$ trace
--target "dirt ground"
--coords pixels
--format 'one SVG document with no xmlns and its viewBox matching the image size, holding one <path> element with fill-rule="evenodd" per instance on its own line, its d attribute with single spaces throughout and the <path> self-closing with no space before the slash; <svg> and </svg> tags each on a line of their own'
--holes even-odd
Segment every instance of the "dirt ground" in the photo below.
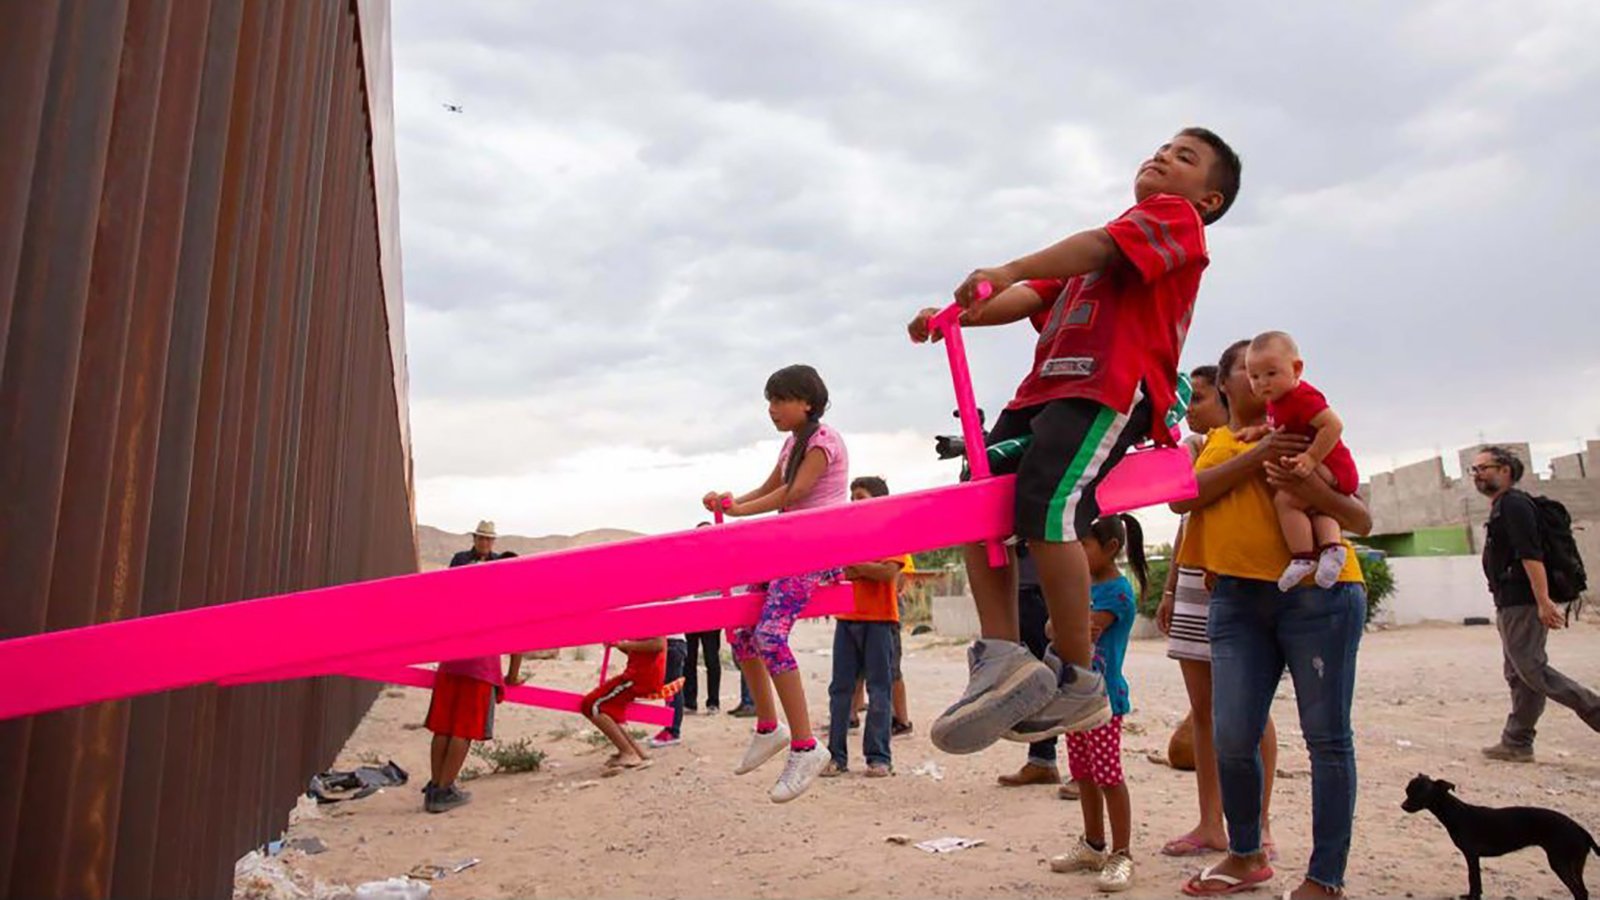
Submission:
<svg viewBox="0 0 1600 900">
<path fill-rule="evenodd" d="M 1082 829 L 1078 804 L 1057 799 L 1053 788 L 1001 789 L 994 777 L 1021 764 L 1026 748 L 1004 742 L 974 756 L 939 754 L 927 741 L 926 726 L 965 684 L 964 646 L 931 635 L 907 639 L 904 665 L 917 731 L 893 742 L 896 778 L 870 781 L 858 774 L 821 782 L 793 804 L 774 805 L 766 797 L 781 761 L 743 778 L 731 774 L 750 724 L 724 715 L 686 718 L 683 744 L 656 752 L 653 769 L 601 780 L 605 750 L 585 740 L 587 725 L 575 716 L 502 705 L 497 727 L 501 740 L 528 737 L 549 756 L 539 773 L 485 776 L 468 784 L 475 801 L 447 815 L 425 815 L 418 790 L 427 777 L 426 691 L 387 690 L 344 748 L 340 768 L 391 757 L 411 772 L 415 783 L 358 801 L 317 808 L 302 800 L 288 837 L 317 836 L 330 848 L 314 857 L 290 850 L 281 859 L 307 876 L 350 885 L 400 875 L 416 865 L 477 856 L 481 864 L 434 884 L 434 897 L 932 897 L 1093 895 L 1089 877 L 1052 874 L 1044 860 L 1068 847 Z M 1450 779 L 1469 803 L 1551 806 L 1600 832 L 1600 739 L 1567 710 L 1552 704 L 1541 727 L 1536 765 L 1488 763 L 1477 750 L 1495 740 L 1508 707 L 1496 633 L 1486 627 L 1422 626 L 1368 634 L 1362 647 L 1355 719 L 1361 790 L 1347 891 L 1353 896 L 1453 897 L 1465 891 L 1465 866 L 1436 819 L 1400 810 L 1405 781 L 1419 771 Z M 1193 776 L 1149 761 L 1187 709 L 1179 671 L 1159 641 L 1136 641 L 1126 663 L 1135 705 L 1124 747 L 1135 813 L 1136 897 L 1169 897 L 1206 859 L 1167 859 L 1157 853 L 1162 842 L 1190 828 L 1195 818 Z M 1275 704 L 1282 748 L 1274 819 L 1279 852 L 1277 891 L 1299 880 L 1309 849 L 1309 768 L 1287 680 Z M 1536 849 L 1484 863 L 1485 896 L 1566 897 Z M 1600 685 L 1600 627 L 1590 621 L 1552 638 L 1552 663 L 1585 684 Z M 809 621 L 795 635 L 816 721 L 825 721 L 831 626 Z M 585 690 L 597 675 L 598 654 L 535 663 L 535 683 Z M 949 835 L 981 839 L 983 846 L 939 856 L 885 841 L 901 834 L 915 842 Z M 724 675 L 723 708 L 736 701 L 737 675 Z M 853 764 L 861 770 L 859 732 L 852 736 Z M 943 779 L 914 772 L 932 761 Z"/>
</svg>

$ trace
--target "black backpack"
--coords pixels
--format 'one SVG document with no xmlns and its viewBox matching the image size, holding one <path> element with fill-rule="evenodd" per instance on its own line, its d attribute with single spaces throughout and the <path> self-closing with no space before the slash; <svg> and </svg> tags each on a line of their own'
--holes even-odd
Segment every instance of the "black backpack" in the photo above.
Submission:
<svg viewBox="0 0 1600 900">
<path fill-rule="evenodd" d="M 1555 602 L 1568 603 L 1576 600 L 1588 587 L 1586 572 L 1573 532 L 1570 514 L 1561 502 L 1542 496 L 1530 496 L 1537 512 L 1550 598 Z"/>
</svg>

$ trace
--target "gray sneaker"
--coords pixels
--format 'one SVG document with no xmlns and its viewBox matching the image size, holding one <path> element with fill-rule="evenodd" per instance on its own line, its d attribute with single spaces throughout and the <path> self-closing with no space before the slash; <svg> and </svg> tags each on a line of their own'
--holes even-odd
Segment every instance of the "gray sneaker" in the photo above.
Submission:
<svg viewBox="0 0 1600 900">
<path fill-rule="evenodd" d="M 941 751 L 953 754 L 968 754 L 980 751 L 994 743 L 1019 721 L 1029 717 L 1050 700 L 1056 692 L 1056 675 L 1020 644 L 994 639 L 981 639 L 969 649 L 969 683 L 962 697 L 934 722 L 930 731 L 931 742 Z"/>
<path fill-rule="evenodd" d="M 1481 752 L 1486 758 L 1498 761 L 1528 763 L 1534 762 L 1534 755 L 1532 747 L 1517 747 L 1499 743 L 1483 748 Z"/>
<path fill-rule="evenodd" d="M 1098 672 L 1071 665 L 1072 680 L 1062 685 L 1059 681 L 1064 671 L 1063 664 L 1052 647 L 1045 655 L 1045 664 L 1060 685 L 1053 696 L 1041 709 L 1016 724 L 1004 734 L 1005 739 L 1025 743 L 1052 739 L 1065 733 L 1086 731 L 1106 724 L 1112 718 L 1103 677 Z"/>
</svg>

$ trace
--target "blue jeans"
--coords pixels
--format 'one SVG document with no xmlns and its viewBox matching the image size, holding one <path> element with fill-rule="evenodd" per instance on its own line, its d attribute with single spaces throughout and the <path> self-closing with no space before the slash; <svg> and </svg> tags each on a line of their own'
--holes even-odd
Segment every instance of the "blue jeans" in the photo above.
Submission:
<svg viewBox="0 0 1600 900">
<path fill-rule="evenodd" d="M 1020 635 L 1022 641 L 1037 658 L 1043 660 L 1050 643 L 1045 635 L 1045 628 L 1049 621 L 1049 612 L 1041 588 L 1035 584 L 1021 584 L 1018 593 Z M 1039 766 L 1055 766 L 1057 762 L 1057 738 L 1050 738 L 1029 744 L 1028 762 Z"/>
<path fill-rule="evenodd" d="M 679 638 L 668 638 L 667 643 L 667 655 L 665 677 L 667 683 L 684 676 L 685 662 L 688 650 L 686 641 Z M 681 737 L 681 727 L 685 708 L 684 693 L 681 691 L 673 696 L 672 705 L 674 711 L 672 724 L 668 730 L 675 737 Z"/>
<path fill-rule="evenodd" d="M 863 751 L 867 764 L 891 765 L 892 678 L 894 622 L 868 622 L 840 620 L 836 622 L 832 654 L 832 677 L 829 688 L 830 714 L 828 747 L 831 758 L 840 768 L 848 768 L 848 736 L 854 692 L 858 679 L 865 679 L 868 702 L 863 738 Z"/>
<path fill-rule="evenodd" d="M 1259 744 L 1276 690 L 1286 666 L 1295 686 L 1300 725 L 1310 754 L 1312 775 L 1313 846 L 1307 878 L 1330 888 L 1342 888 L 1351 840 L 1357 785 L 1351 718 L 1357 652 L 1365 623 L 1366 593 L 1361 584 L 1341 583 L 1330 589 L 1298 588 L 1284 595 L 1272 582 L 1220 577 L 1212 595 L 1208 630 L 1211 643 L 1214 733 L 1224 811 L 1232 853 L 1244 855 L 1261 850 L 1260 824 L 1263 775 Z"/>
</svg>

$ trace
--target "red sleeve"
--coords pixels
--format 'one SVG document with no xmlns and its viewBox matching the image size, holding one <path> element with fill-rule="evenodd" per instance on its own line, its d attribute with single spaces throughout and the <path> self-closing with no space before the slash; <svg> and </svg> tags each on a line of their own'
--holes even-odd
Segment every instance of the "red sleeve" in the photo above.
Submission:
<svg viewBox="0 0 1600 900">
<path fill-rule="evenodd" d="M 1192 262 L 1204 261 L 1207 256 L 1202 223 L 1198 213 L 1189 201 L 1176 195 L 1158 194 L 1143 201 L 1106 226 L 1106 230 L 1123 254 L 1139 273 L 1143 281 L 1148 283 Z"/>
<path fill-rule="evenodd" d="M 1296 389 L 1273 405 L 1272 416 L 1279 425 L 1293 429 L 1302 429 L 1309 428 L 1312 419 L 1322 411 L 1330 408 L 1325 396 L 1308 382 L 1302 381 Z"/>
<path fill-rule="evenodd" d="M 1046 301 L 1042 308 L 1030 316 L 1030 321 L 1037 332 L 1042 332 L 1048 321 L 1052 309 L 1058 296 L 1065 288 L 1067 281 L 1063 279 L 1035 279 L 1024 282 L 1028 287 Z"/>
</svg>

